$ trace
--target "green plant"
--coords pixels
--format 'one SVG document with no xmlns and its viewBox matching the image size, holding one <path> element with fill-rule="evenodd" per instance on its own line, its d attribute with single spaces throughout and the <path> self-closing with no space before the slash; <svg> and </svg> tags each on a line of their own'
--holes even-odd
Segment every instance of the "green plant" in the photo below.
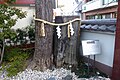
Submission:
<svg viewBox="0 0 120 80">
<path fill-rule="evenodd" d="M 5 65 L 9 65 L 10 66 L 5 68 L 8 73 L 7 75 L 10 76 L 14 76 L 19 72 L 23 70 L 24 70 L 24 69 L 26 66 L 26 61 L 29 57 L 30 55 L 26 50 L 26 52 L 21 50 L 17 48 L 13 48 L 15 49 L 11 49 L 10 51 L 6 51 L 5 54 L 4 59 L 3 57 L 3 61 L 7 64 Z"/>
<path fill-rule="evenodd" d="M 34 40 L 35 42 L 35 26 L 34 28 L 31 24 L 29 27 L 28 25 L 28 36 L 30 40 L 30 42 L 31 44 Z"/>
<path fill-rule="evenodd" d="M 11 45 L 11 43 L 14 43 L 14 45 L 17 45 L 18 42 L 20 45 L 28 43 L 28 42 L 33 43 L 34 43 L 35 39 L 35 29 L 34 25 L 30 25 L 26 27 L 21 29 L 17 29 L 16 32 L 14 29 L 13 31 L 17 33 L 15 34 L 18 34 L 13 37 L 9 38 L 9 41 L 7 43 Z"/>
<path fill-rule="evenodd" d="M 85 62 L 81 59 L 80 58 L 77 68 L 73 69 L 70 70 L 74 72 L 75 72 L 76 75 L 80 78 L 87 78 L 99 76 L 106 77 L 107 79 L 108 75 L 107 75 L 99 70 L 99 69 L 93 67 L 95 66 L 91 65 L 89 67 L 89 73 L 88 70 L 88 64 L 85 63 L 87 62 Z"/>
<path fill-rule="evenodd" d="M 2 47 L 2 52 L 0 61 L 0 65 L 2 62 L 4 53 L 5 43 L 5 39 L 13 37 L 16 35 L 15 32 L 14 33 L 11 29 L 16 23 L 18 19 L 21 19 L 25 17 L 26 13 L 21 11 L 21 10 L 16 8 L 12 6 L 10 6 L 8 5 L 12 3 L 16 1 L 14 0 L 1 0 L 5 2 L 4 3 L 0 5 L 0 38 L 2 41 L 3 42 L 2 45 L 3 49 Z"/>
<path fill-rule="evenodd" d="M 17 39 L 20 44 L 23 44 L 27 43 L 26 39 L 27 33 L 24 29 L 22 30 L 23 29 L 18 29 L 16 30 L 17 34 Z"/>
</svg>

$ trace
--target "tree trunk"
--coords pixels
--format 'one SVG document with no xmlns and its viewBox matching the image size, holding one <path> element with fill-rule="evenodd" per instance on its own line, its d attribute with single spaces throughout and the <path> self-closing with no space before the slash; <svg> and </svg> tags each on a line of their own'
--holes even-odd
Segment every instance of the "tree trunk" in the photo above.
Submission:
<svg viewBox="0 0 120 80">
<path fill-rule="evenodd" d="M 45 70 L 51 67 L 51 66 L 53 62 L 52 46 L 53 42 L 52 44 L 53 40 L 53 27 L 51 25 L 45 24 L 45 37 L 41 37 L 40 34 L 41 22 L 36 21 L 36 26 L 35 30 L 36 28 L 35 37 L 35 51 L 32 63 L 31 62 L 30 68 L 44 71 Z M 54 3 L 53 5 L 53 0 L 36 0 L 36 4 L 35 2 L 36 8 L 36 18 L 42 19 L 47 21 L 52 22 L 53 20 L 53 7 Z"/>
<path fill-rule="evenodd" d="M 5 46 L 5 40 L 3 38 L 3 44 L 2 48 L 3 46 L 2 50 L 0 62 L 0 66 L 2 63 L 4 54 Z"/>
<path fill-rule="evenodd" d="M 56 63 L 56 67 L 62 67 L 69 68 L 73 69 L 77 67 L 78 63 L 79 59 L 78 61 L 79 55 L 79 50 L 78 52 L 79 48 L 79 40 L 80 34 L 79 36 L 80 30 L 79 32 L 80 21 L 76 21 L 72 23 L 73 29 L 74 27 L 74 33 L 75 31 L 74 35 L 69 38 L 68 37 L 67 30 L 68 30 L 67 26 L 69 25 L 62 26 L 61 29 L 61 39 L 58 39 L 56 34 L 54 34 L 54 47 L 55 45 L 54 51 L 54 55 L 55 57 L 54 62 Z M 79 18 L 79 16 L 58 16 L 55 18 L 55 22 L 57 23 L 61 23 L 70 21 L 76 18 Z"/>
</svg>

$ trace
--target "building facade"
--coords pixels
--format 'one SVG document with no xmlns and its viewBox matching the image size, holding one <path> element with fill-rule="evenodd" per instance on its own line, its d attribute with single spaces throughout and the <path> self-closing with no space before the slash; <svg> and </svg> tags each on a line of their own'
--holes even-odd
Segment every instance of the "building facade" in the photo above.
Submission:
<svg viewBox="0 0 120 80">
<path fill-rule="evenodd" d="M 116 18 L 117 16 L 117 12 L 118 0 L 83 0 L 82 11 L 82 19 L 86 20 L 87 19 L 105 19 Z"/>
</svg>

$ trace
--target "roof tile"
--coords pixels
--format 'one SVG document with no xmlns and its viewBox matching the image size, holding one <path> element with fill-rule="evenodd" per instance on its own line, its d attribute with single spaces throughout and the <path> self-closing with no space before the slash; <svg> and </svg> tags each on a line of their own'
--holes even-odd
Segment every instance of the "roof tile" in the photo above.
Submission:
<svg viewBox="0 0 120 80">
<path fill-rule="evenodd" d="M 98 31 L 111 32 L 115 32 L 116 30 L 116 19 L 104 19 L 106 20 L 102 19 L 100 20 L 84 20 L 83 19 L 82 24 L 80 28 L 84 30 L 91 30 Z"/>
</svg>

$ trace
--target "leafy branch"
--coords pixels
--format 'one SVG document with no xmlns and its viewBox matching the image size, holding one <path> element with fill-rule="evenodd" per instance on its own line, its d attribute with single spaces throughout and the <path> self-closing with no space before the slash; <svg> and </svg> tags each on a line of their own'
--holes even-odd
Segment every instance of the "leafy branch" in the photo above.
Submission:
<svg viewBox="0 0 120 80">
<path fill-rule="evenodd" d="M 0 40 L 2 40 L 2 52 L 0 62 L 1 65 L 4 53 L 5 45 L 5 39 L 13 37 L 17 34 L 10 29 L 15 25 L 17 20 L 20 19 L 25 18 L 26 14 L 26 13 L 21 10 L 14 7 L 8 5 L 14 2 L 16 1 L 14 0 L 2 0 L 4 3 L 0 5 Z"/>
</svg>

